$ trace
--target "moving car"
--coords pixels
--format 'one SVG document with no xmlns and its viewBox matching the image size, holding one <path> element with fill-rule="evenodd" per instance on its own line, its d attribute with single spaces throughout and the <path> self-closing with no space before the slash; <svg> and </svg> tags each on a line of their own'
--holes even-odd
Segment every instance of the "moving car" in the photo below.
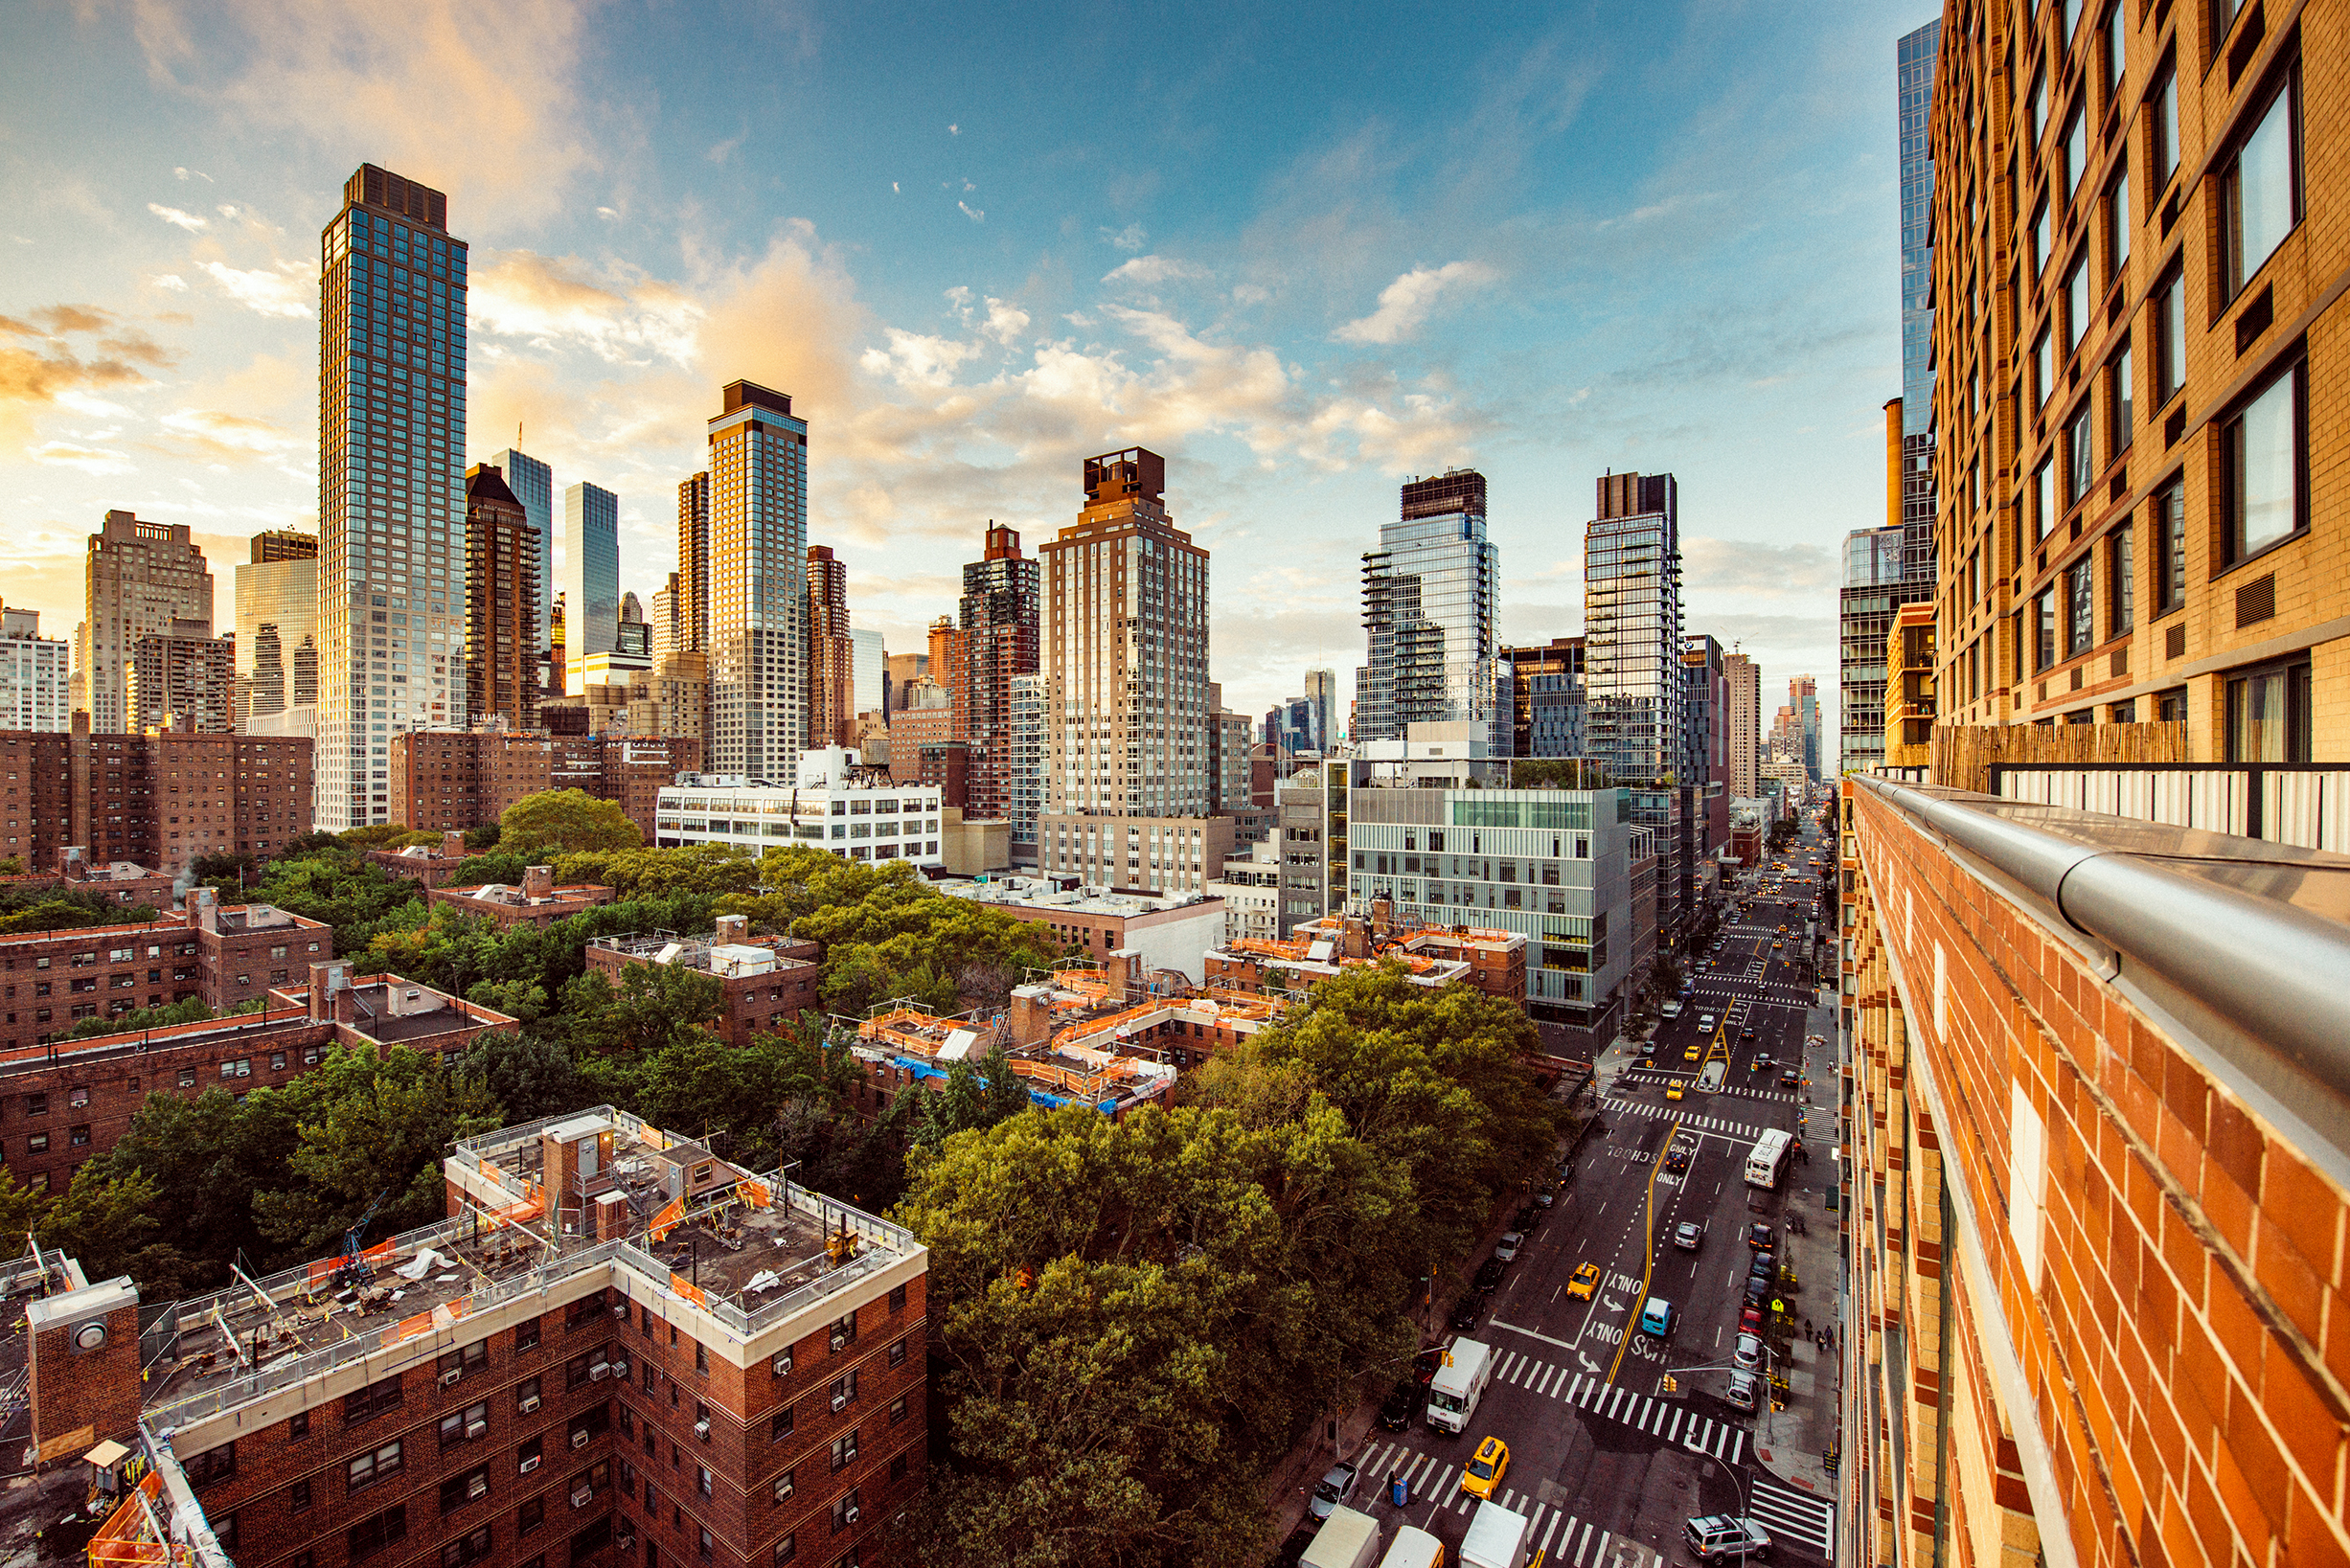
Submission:
<svg viewBox="0 0 2350 1568">
<path fill-rule="evenodd" d="M 1710 1012 L 1700 1015 L 1700 1026 L 1701 1031 L 1711 1033 L 1715 1028 L 1717 1020 L 1715 1015 Z"/>
<path fill-rule="evenodd" d="M 1665 1097 L 1670 1101 L 1677 1101 L 1683 1099 L 1685 1094 L 1685 1085 L 1680 1079 L 1676 1078 L 1668 1081 Z"/>
<path fill-rule="evenodd" d="M 1768 1535 L 1751 1519 L 1728 1515 L 1691 1517 L 1684 1526 L 1684 1539 L 1694 1557 L 1706 1562 L 1726 1558 L 1740 1559 L 1768 1557 L 1771 1544 Z"/>
<path fill-rule="evenodd" d="M 1496 1243 L 1494 1254 L 1494 1259 L 1505 1264 L 1514 1262 L 1521 1251 L 1525 1238 L 1520 1232 L 1511 1231 L 1503 1234 Z"/>
<path fill-rule="evenodd" d="M 1673 1305 L 1663 1298 L 1652 1297 L 1644 1304 L 1638 1325 L 1640 1330 L 1661 1338 L 1670 1332 L 1673 1320 Z"/>
<path fill-rule="evenodd" d="M 1699 1061 L 1702 1052 L 1702 1044 L 1692 1044 L 1684 1051 L 1684 1060 Z"/>
<path fill-rule="evenodd" d="M 1688 1169 L 1692 1158 L 1692 1151 L 1688 1147 L 1677 1144 L 1669 1149 L 1665 1159 L 1665 1169 L 1669 1171 L 1677 1173 L 1684 1171 Z"/>
<path fill-rule="evenodd" d="M 1510 1458 L 1509 1448 L 1500 1439 L 1490 1435 L 1482 1440 L 1461 1478 L 1461 1490 L 1486 1499 L 1494 1495 L 1507 1469 Z"/>
<path fill-rule="evenodd" d="M 1778 1086 L 1784 1089 L 1793 1089 L 1800 1086 L 1800 1076 L 1794 1068 L 1791 1067 L 1781 1071 L 1778 1079 Z"/>
<path fill-rule="evenodd" d="M 1675 1245 L 1684 1250 L 1697 1250 L 1702 1245 L 1703 1228 L 1696 1221 L 1683 1221 L 1677 1227 L 1674 1235 Z"/>
<path fill-rule="evenodd" d="M 1754 1374 L 1741 1371 L 1732 1373 L 1723 1396 L 1724 1401 L 1734 1408 L 1750 1412 L 1756 1408 L 1757 1400 L 1758 1381 Z"/>
<path fill-rule="evenodd" d="M 1327 1519 L 1332 1511 L 1346 1501 L 1353 1491 L 1358 1473 L 1358 1466 L 1348 1462 L 1340 1462 L 1327 1471 L 1315 1488 L 1309 1504 L 1309 1514 L 1315 1520 Z"/>
<path fill-rule="evenodd" d="M 1566 1289 L 1571 1298 L 1590 1300 L 1601 1278 L 1601 1270 L 1595 1263 L 1586 1261 L 1578 1265 L 1571 1277 Z"/>
<path fill-rule="evenodd" d="M 1475 1329 L 1479 1320 L 1481 1306 L 1479 1298 L 1473 1293 L 1465 1297 L 1458 1303 L 1449 1317 L 1449 1325 L 1453 1329 L 1465 1332 Z"/>
</svg>

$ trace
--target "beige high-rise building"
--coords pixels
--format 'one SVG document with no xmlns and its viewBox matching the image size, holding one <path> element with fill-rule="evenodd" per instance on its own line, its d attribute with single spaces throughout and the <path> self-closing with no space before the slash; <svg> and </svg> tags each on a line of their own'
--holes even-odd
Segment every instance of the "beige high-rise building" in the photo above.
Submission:
<svg viewBox="0 0 2350 1568">
<path fill-rule="evenodd" d="M 1078 522 L 1040 549 L 1044 579 L 1042 669 L 1046 678 L 1045 812 L 1039 821 L 1039 866 L 1096 884 L 1158 891 L 1199 888 L 1219 875 L 1232 841 L 1232 819 L 1214 816 L 1208 666 L 1208 554 L 1174 526 L 1163 505 L 1164 459 L 1145 448 L 1088 458 L 1084 466 L 1086 503 Z"/>
<path fill-rule="evenodd" d="M 133 650 L 141 637 L 174 635 L 174 623 L 200 621 L 209 637 L 214 606 L 214 580 L 187 525 L 145 522 L 128 511 L 108 511 L 100 531 L 89 536 L 85 574 L 85 619 L 79 630 L 75 664 L 83 676 L 94 734 L 125 734 L 129 724 L 128 689 Z"/>
<path fill-rule="evenodd" d="M 812 749 L 849 744 L 855 716 L 854 645 L 851 637 L 846 567 L 828 546 L 813 545 L 807 550 L 807 604 L 808 746 Z"/>
<path fill-rule="evenodd" d="M 709 420 L 708 534 L 710 726 L 707 764 L 713 773 L 782 780 L 794 778 L 807 733 L 807 656 L 805 644 L 806 421 L 792 416 L 789 397 L 742 380 L 724 386 L 721 412 Z"/>
<path fill-rule="evenodd" d="M 1760 667 L 1748 656 L 1734 652 L 1723 657 L 1723 671 L 1726 690 L 1726 727 L 1730 792 L 1734 798 L 1756 799 L 1762 738 L 1760 716 Z"/>
</svg>

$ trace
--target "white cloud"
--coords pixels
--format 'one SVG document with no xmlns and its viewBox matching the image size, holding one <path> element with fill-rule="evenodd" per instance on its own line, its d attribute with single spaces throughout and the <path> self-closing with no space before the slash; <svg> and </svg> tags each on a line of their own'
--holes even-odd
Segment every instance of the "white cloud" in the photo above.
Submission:
<svg viewBox="0 0 2350 1568">
<path fill-rule="evenodd" d="M 1130 253 L 1139 252 L 1147 241 L 1147 233 L 1139 222 L 1128 225 L 1125 229 L 1113 232 L 1106 226 L 1098 230 L 1102 239 L 1115 248 Z"/>
<path fill-rule="evenodd" d="M 989 296 L 987 300 L 988 317 L 981 330 L 1003 346 L 1010 347 L 1017 336 L 1027 330 L 1031 322 L 1030 314 L 1009 303 Z"/>
<path fill-rule="evenodd" d="M 135 466 L 122 453 L 111 450 L 76 445 L 61 442 L 50 442 L 30 448 L 27 453 L 34 461 L 46 465 L 75 468 L 94 475 L 108 476 L 127 474 L 135 471 Z"/>
<path fill-rule="evenodd" d="M 272 317 L 306 318 L 314 313 L 304 297 L 306 280 L 293 273 L 290 263 L 281 262 L 276 270 L 241 270 L 215 261 L 200 264 L 231 299 L 262 315 Z"/>
<path fill-rule="evenodd" d="M 984 210 L 975 209 L 966 202 L 957 199 L 957 207 L 975 223 L 984 222 L 985 216 Z"/>
<path fill-rule="evenodd" d="M 175 167 L 173 171 L 176 178 L 184 182 L 193 175 L 214 184 L 213 176 L 200 170 L 193 170 L 185 167 Z"/>
<path fill-rule="evenodd" d="M 859 367 L 873 375 L 886 375 L 901 387 L 945 387 L 950 384 L 958 365 L 977 352 L 975 346 L 942 337 L 887 329 L 888 349 L 867 349 L 859 358 Z"/>
<path fill-rule="evenodd" d="M 1235 302 L 1243 305 L 1261 304 L 1271 298 L 1269 290 L 1254 284 L 1243 284 L 1235 286 L 1230 293 Z"/>
<path fill-rule="evenodd" d="M 1137 257 L 1123 263 L 1100 280 L 1105 284 L 1122 281 L 1152 285 L 1173 280 L 1203 278 L 1209 275 L 1207 269 L 1196 264 L 1153 254 Z"/>
<path fill-rule="evenodd" d="M 149 282 L 155 286 L 174 292 L 184 292 L 188 287 L 186 281 L 178 274 L 166 274 L 153 277 Z"/>
<path fill-rule="evenodd" d="M 209 219 L 183 210 L 149 202 L 147 207 L 150 213 L 166 221 L 192 233 L 200 232 L 209 227 Z"/>
<path fill-rule="evenodd" d="M 1497 280 L 1498 272 L 1483 262 L 1457 261 L 1433 269 L 1420 265 L 1401 276 L 1380 292 L 1379 308 L 1369 316 L 1343 325 L 1332 335 L 1340 342 L 1392 344 L 1410 338 L 1425 322 L 1445 291 L 1456 287 L 1483 286 Z"/>
<path fill-rule="evenodd" d="M 947 127 L 950 135 L 960 135 L 960 128 L 958 124 L 950 124 Z"/>
<path fill-rule="evenodd" d="M 472 269 L 468 323 L 478 332 L 528 341 L 551 348 L 562 343 L 584 347 L 606 362 L 644 363 L 657 357 L 681 366 L 692 362 L 703 311 L 687 289 L 630 275 L 608 281 L 588 277 L 582 262 L 516 250 L 500 252 Z"/>
<path fill-rule="evenodd" d="M 57 394 L 56 400 L 60 405 L 93 418 L 120 419 L 128 415 L 131 411 L 125 406 L 75 390 L 66 390 Z"/>
</svg>

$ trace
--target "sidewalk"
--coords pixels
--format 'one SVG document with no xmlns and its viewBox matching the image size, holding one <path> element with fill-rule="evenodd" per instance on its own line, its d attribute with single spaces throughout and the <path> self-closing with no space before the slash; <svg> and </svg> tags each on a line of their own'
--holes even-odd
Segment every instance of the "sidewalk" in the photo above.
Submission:
<svg viewBox="0 0 2350 1568">
<path fill-rule="evenodd" d="M 1789 1168 L 1781 1215 L 1799 1215 L 1807 1230 L 1799 1235 L 1781 1228 L 1781 1240 L 1802 1284 L 1793 1305 L 1798 1323 L 1788 1355 L 1789 1400 L 1786 1410 L 1759 1413 L 1756 1422 L 1756 1457 L 1779 1479 L 1831 1500 L 1837 1496 L 1837 1483 L 1823 1460 L 1838 1427 L 1841 1404 L 1842 1264 L 1839 1240 L 1843 1215 L 1827 1207 L 1827 1192 L 1836 1179 L 1838 1079 L 1835 1007 L 1817 1005 L 1807 1011 L 1806 1034 L 1821 1037 L 1805 1045 L 1805 1088 L 1800 1135 L 1809 1158 Z M 1802 1334 L 1803 1319 L 1816 1328 L 1833 1328 L 1837 1337 L 1836 1351 L 1823 1351 Z"/>
</svg>

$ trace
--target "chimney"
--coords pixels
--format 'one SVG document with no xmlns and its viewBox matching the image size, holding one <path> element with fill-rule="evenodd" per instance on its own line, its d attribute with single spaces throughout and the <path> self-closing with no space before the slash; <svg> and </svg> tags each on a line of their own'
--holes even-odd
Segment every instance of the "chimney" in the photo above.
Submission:
<svg viewBox="0 0 2350 1568">
<path fill-rule="evenodd" d="M 142 1399 L 138 1293 L 133 1281 L 125 1276 L 28 1301 L 26 1307 L 32 1442 L 39 1461 L 72 1458 L 103 1440 L 135 1440 Z"/>
<path fill-rule="evenodd" d="M 209 886 L 198 886 L 189 890 L 188 898 L 194 910 L 197 925 L 205 931 L 217 933 L 219 929 L 217 891 Z"/>
<path fill-rule="evenodd" d="M 551 897 L 554 890 L 552 867 L 544 865 L 526 866 L 521 891 L 526 899 L 543 899 Z"/>
<path fill-rule="evenodd" d="M 1368 928 L 1360 917 L 1347 916 L 1341 920 L 1341 955 L 1347 959 L 1363 960 L 1369 956 Z"/>
<path fill-rule="evenodd" d="M 445 858 L 463 858 L 466 852 L 463 832 L 458 830 L 445 830 L 443 835 L 441 856 Z"/>
<path fill-rule="evenodd" d="M 1372 898 L 1371 904 L 1372 928 L 1375 935 L 1383 938 L 1394 933 L 1393 902 L 1389 898 L 1382 896 Z"/>
<path fill-rule="evenodd" d="M 1049 1039 L 1052 1028 L 1048 988 L 1037 984 L 1013 989 L 1010 999 L 1009 1021 L 1012 1036 L 1010 1045 L 1014 1048 L 1042 1044 Z"/>
<path fill-rule="evenodd" d="M 333 992 L 347 989 L 347 968 L 342 962 L 313 964 L 309 966 L 308 1016 L 313 1021 L 328 1021 L 335 1017 Z"/>
<path fill-rule="evenodd" d="M 68 846 L 60 849 L 59 853 L 61 874 L 66 881 L 86 881 L 89 869 L 86 846 Z"/>
<path fill-rule="evenodd" d="M 1140 955 L 1131 948 L 1121 948 L 1106 953 L 1107 999 L 1112 1003 L 1125 1004 L 1133 990 Z"/>
<path fill-rule="evenodd" d="M 736 914 L 717 916 L 715 922 L 715 942 L 719 944 L 737 944 L 745 943 L 749 935 L 749 920 L 747 916 Z"/>
<path fill-rule="evenodd" d="M 332 1015 L 334 1022 L 356 1025 L 359 1019 L 359 1010 L 355 990 L 346 983 L 335 986 L 331 992 Z"/>
</svg>

